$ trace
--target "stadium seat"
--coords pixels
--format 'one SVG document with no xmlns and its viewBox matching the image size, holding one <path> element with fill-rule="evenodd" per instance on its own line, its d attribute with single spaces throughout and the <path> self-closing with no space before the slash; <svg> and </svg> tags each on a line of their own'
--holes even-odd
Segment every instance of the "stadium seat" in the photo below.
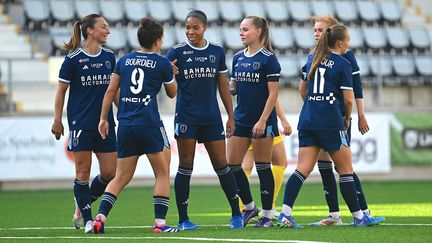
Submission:
<svg viewBox="0 0 432 243">
<path fill-rule="evenodd" d="M 294 48 L 294 44 L 293 35 L 290 27 L 284 26 L 270 26 L 270 39 L 274 48 L 279 49 L 282 51 L 285 51 L 289 49 L 293 49 Z"/>
<path fill-rule="evenodd" d="M 283 22 L 288 21 L 289 17 L 287 6 L 285 2 L 283 1 L 278 1 L 266 0 L 264 3 L 264 8 L 266 11 L 267 18 L 271 21 L 276 22 Z"/>
<path fill-rule="evenodd" d="M 413 77 L 416 73 L 416 71 L 415 64 L 413 56 L 409 54 L 405 55 L 396 55 L 392 56 L 392 63 L 395 74 L 397 78 L 398 79 L 399 79 L 401 83 L 407 83 L 410 85 L 414 86 L 418 86 L 420 80 L 416 78 Z"/>
<path fill-rule="evenodd" d="M 385 34 L 381 27 L 369 27 L 365 26 L 361 29 L 363 30 L 363 35 L 365 38 L 365 42 L 367 46 L 371 49 L 375 51 L 380 50 L 384 50 L 387 46 L 387 39 Z"/>
<path fill-rule="evenodd" d="M 322 16 L 327 15 L 334 16 L 334 12 L 333 6 L 331 3 L 331 2 L 319 0 L 320 1 L 315 0 L 311 2 L 311 6 L 312 14 L 318 16 Z"/>
<path fill-rule="evenodd" d="M 311 15 L 311 12 L 309 6 L 305 0 L 305 2 L 301 1 L 289 1 L 288 4 L 288 9 L 289 13 L 293 20 L 294 21 L 299 22 L 299 24 L 305 23 L 308 22 Z"/>
<path fill-rule="evenodd" d="M 124 5 L 126 18 L 130 21 L 134 23 L 139 23 L 141 19 L 142 18 L 146 16 L 147 16 L 147 12 L 146 3 L 145 5 L 142 1 L 136 0 L 125 0 L 125 4 Z"/>
<path fill-rule="evenodd" d="M 381 13 L 378 8 L 377 4 L 373 1 L 369 0 L 359 0 L 355 3 L 357 3 L 357 8 L 359 12 L 361 19 L 367 23 L 378 23 L 381 19 Z"/>
<path fill-rule="evenodd" d="M 222 30 L 224 39 L 224 43 L 225 47 L 235 52 L 243 48 L 244 48 L 243 42 L 242 44 L 239 34 L 239 30 L 238 27 L 223 27 Z"/>
<path fill-rule="evenodd" d="M 75 0 L 75 5 L 76 13 L 78 18 L 81 19 L 87 15 L 94 13 L 100 14 L 100 11 L 98 2 L 94 0 Z"/>
<path fill-rule="evenodd" d="M 195 9 L 195 5 L 194 2 L 186 0 L 171 0 L 171 8 L 176 11 L 173 11 L 174 20 L 180 23 L 184 23 L 187 15 L 192 9 Z"/>
<path fill-rule="evenodd" d="M 278 57 L 278 60 L 281 66 L 281 83 L 283 87 L 291 86 L 290 85 L 292 80 L 294 79 L 298 81 L 299 79 L 299 70 L 297 58 L 295 55 L 284 55 Z"/>
<path fill-rule="evenodd" d="M 430 51 L 430 48 L 431 44 L 429 34 L 427 29 L 423 27 L 414 27 L 409 29 L 409 34 L 413 47 L 419 51 Z"/>
<path fill-rule="evenodd" d="M 296 44 L 297 47 L 301 49 L 297 51 L 301 51 L 306 54 L 309 53 L 310 49 L 314 47 L 315 45 L 315 40 L 314 35 L 312 30 L 312 26 L 308 25 L 304 26 L 306 27 L 293 27 L 294 40 Z"/>
<path fill-rule="evenodd" d="M 336 16 L 340 21 L 346 24 L 349 23 L 354 23 L 358 22 L 358 13 L 357 8 L 354 2 L 352 1 L 334 1 L 334 5 Z"/>
<path fill-rule="evenodd" d="M 231 75 L 232 71 L 232 67 L 233 55 L 231 54 L 227 54 L 225 58 L 225 62 L 228 69 L 228 75 Z"/>
<path fill-rule="evenodd" d="M 174 30 L 171 28 L 164 27 L 164 39 L 163 44 L 161 49 L 163 53 L 164 53 L 172 47 L 177 44 L 177 40 L 175 36 Z"/>
<path fill-rule="evenodd" d="M 65 0 L 50 0 L 49 4 L 51 12 L 52 15 L 54 20 L 60 23 L 66 24 L 69 22 L 73 22 L 73 21 L 75 17 L 75 7 L 71 1 Z"/>
<path fill-rule="evenodd" d="M 148 12 L 150 16 L 151 17 L 160 22 L 167 22 L 171 21 L 172 17 L 171 18 L 172 14 L 171 4 L 166 1 L 159 0 L 155 1 L 149 1 L 147 2 Z"/>
<path fill-rule="evenodd" d="M 396 1 L 392 0 L 384 0 L 377 3 L 379 4 L 379 8 L 382 14 L 383 20 L 391 24 L 396 24 L 400 23 L 402 17 L 401 16 L 401 10 L 399 5 Z"/>
<path fill-rule="evenodd" d="M 400 27 L 386 27 L 385 30 L 386 35 L 390 45 L 390 47 L 400 51 L 400 50 L 404 49 L 406 50 L 410 45 L 409 39 L 408 35 L 406 31 Z"/>
<path fill-rule="evenodd" d="M 432 83 L 432 56 L 428 55 L 415 55 L 415 58 L 414 58 L 417 71 L 420 76 L 419 78 L 430 84 Z"/>
<path fill-rule="evenodd" d="M 176 25 L 174 28 L 175 39 L 176 44 L 179 43 L 186 41 L 187 39 L 185 32 L 185 27 L 180 25 Z"/>
<path fill-rule="evenodd" d="M 251 0 L 247 1 L 245 0 L 241 2 L 243 11 L 245 17 L 248 16 L 256 16 L 264 18 L 266 18 L 266 14 L 265 12 L 261 1 L 253 0 Z"/>
<path fill-rule="evenodd" d="M 27 27 L 31 30 L 35 29 L 36 30 L 41 30 L 45 28 L 46 28 L 46 22 L 48 21 L 50 13 L 49 10 L 48 2 L 47 1 L 39 0 L 27 0 L 23 2 L 24 9 L 27 20 Z"/>
<path fill-rule="evenodd" d="M 364 49 L 364 39 L 362 31 L 360 28 L 353 26 L 354 27 L 349 27 L 350 37 L 350 48 L 354 50 L 363 49 Z"/>
<path fill-rule="evenodd" d="M 140 47 L 140 45 L 137 37 L 137 33 L 138 27 L 128 27 L 126 28 L 127 40 L 128 44 L 130 48 L 134 50 L 138 50 Z"/>
<path fill-rule="evenodd" d="M 375 76 L 378 80 L 377 80 L 378 82 L 380 78 L 383 78 L 386 83 L 386 80 L 390 80 L 389 77 L 393 75 L 393 71 L 392 62 L 390 58 L 387 54 L 383 55 L 378 55 L 376 54 L 369 57 L 369 58 L 371 74 Z"/>
<path fill-rule="evenodd" d="M 108 42 L 105 45 L 109 48 L 113 50 L 115 52 L 124 51 L 128 51 L 127 38 L 127 34 L 125 30 L 125 28 L 110 28 L 110 34 L 108 38 Z"/>
<path fill-rule="evenodd" d="M 208 27 L 205 33 L 205 38 L 209 41 L 216 44 L 221 45 L 223 45 L 223 41 L 222 34 L 219 27 L 217 26 L 211 26 L 213 27 Z"/>
<path fill-rule="evenodd" d="M 207 19 L 208 23 L 214 23 L 218 21 L 219 21 L 219 11 L 218 4 L 215 3 L 217 2 L 210 0 L 203 0 L 205 1 L 198 0 L 200 1 L 196 1 L 196 8 L 205 12 L 207 16 Z"/>
<path fill-rule="evenodd" d="M 360 74 L 362 82 L 362 84 L 366 85 L 367 86 L 371 86 L 373 83 L 371 77 L 370 79 L 371 73 L 371 69 L 369 61 L 366 54 L 361 54 L 363 55 L 356 55 L 356 59 L 359 67 L 360 69 Z"/>
<path fill-rule="evenodd" d="M 64 43 L 68 43 L 71 37 L 71 29 L 68 27 L 56 27 L 52 26 L 49 30 L 50 35 L 52 39 L 52 43 L 54 51 L 55 51 L 56 55 L 63 55 L 67 53 L 63 48 Z"/>
<path fill-rule="evenodd" d="M 221 15 L 221 18 L 225 21 L 231 23 L 239 22 L 243 19 L 243 14 L 240 2 L 232 0 L 226 0 L 228 1 L 223 0 L 219 0 L 218 3 Z"/>
<path fill-rule="evenodd" d="M 119 23 L 123 21 L 124 19 L 124 7 L 125 5 L 123 1 L 113 0 L 99 0 L 99 4 L 102 16 L 107 20 L 107 22 L 113 25 L 113 23 Z"/>
</svg>

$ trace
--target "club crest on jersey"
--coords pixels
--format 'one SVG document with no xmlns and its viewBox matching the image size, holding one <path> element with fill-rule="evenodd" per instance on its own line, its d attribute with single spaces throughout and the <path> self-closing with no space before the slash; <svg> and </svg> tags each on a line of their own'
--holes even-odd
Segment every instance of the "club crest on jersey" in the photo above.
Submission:
<svg viewBox="0 0 432 243">
<path fill-rule="evenodd" d="M 111 63 L 109 61 L 105 61 L 106 67 L 109 69 L 111 69 Z"/>
<path fill-rule="evenodd" d="M 216 59 L 216 56 L 212 55 L 210 55 L 209 58 L 212 63 L 215 63 Z"/>
<path fill-rule="evenodd" d="M 253 65 L 254 70 L 256 70 L 260 68 L 261 67 L 261 63 L 259 62 L 254 62 Z"/>
</svg>

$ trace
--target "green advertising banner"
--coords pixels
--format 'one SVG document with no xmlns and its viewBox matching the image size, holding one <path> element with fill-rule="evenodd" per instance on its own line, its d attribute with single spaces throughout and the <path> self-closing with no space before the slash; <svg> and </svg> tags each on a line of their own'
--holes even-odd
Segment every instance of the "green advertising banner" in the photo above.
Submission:
<svg viewBox="0 0 432 243">
<path fill-rule="evenodd" d="M 432 113 L 396 113 L 392 122 L 391 123 L 391 160 L 393 165 L 432 165 Z"/>
</svg>

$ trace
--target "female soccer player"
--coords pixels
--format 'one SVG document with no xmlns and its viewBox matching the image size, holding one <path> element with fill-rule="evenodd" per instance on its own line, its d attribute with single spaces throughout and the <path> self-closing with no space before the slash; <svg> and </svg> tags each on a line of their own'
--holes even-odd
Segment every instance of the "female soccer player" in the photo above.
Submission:
<svg viewBox="0 0 432 243">
<path fill-rule="evenodd" d="M 299 134 L 299 152 L 297 168 L 286 184 L 283 207 L 277 225 L 281 227 L 301 228 L 302 226 L 296 223 L 291 215 L 294 203 L 304 181 L 308 177 L 314 166 L 321 148 L 328 152 L 336 165 L 340 176 L 340 186 L 342 195 L 354 218 L 354 226 L 360 226 L 373 225 L 379 223 L 373 218 L 367 217 L 360 208 L 358 201 L 353 175 L 351 152 L 346 133 L 350 123 L 353 100 L 352 75 L 351 63 L 341 56 L 348 50 L 350 40 L 349 33 L 346 27 L 342 25 L 333 25 L 325 30 L 318 42 L 313 54 L 309 56 L 305 70 L 307 74 L 307 94 L 300 114 L 298 126 Z M 345 117 L 340 113 L 341 101 L 344 105 Z"/>
<path fill-rule="evenodd" d="M 273 139 L 279 133 L 275 109 L 275 104 L 277 100 L 281 67 L 276 57 L 272 51 L 269 35 L 268 23 L 265 19 L 254 16 L 248 16 L 240 23 L 240 37 L 246 48 L 233 56 L 232 78 L 237 84 L 237 106 L 235 110 L 235 123 L 236 129 L 233 137 L 228 140 L 228 160 L 231 168 L 236 178 L 239 189 L 239 194 L 244 204 L 243 218 L 245 225 L 254 217 L 258 215 L 258 210 L 252 198 L 247 178 L 241 166 L 244 157 L 250 143 L 252 142 L 255 163 L 260 182 L 261 199 L 263 211 L 262 216 L 254 226 L 259 227 L 272 227 L 271 216 L 274 188 L 274 181 L 271 169 L 271 162 Z"/>
<path fill-rule="evenodd" d="M 310 224 L 313 226 L 323 226 L 342 225 L 342 221 L 340 217 L 339 206 L 338 202 L 336 181 L 333 172 L 332 165 L 332 161 L 329 154 L 321 150 L 318 159 L 318 167 L 322 180 L 327 204 L 329 208 L 329 216 L 325 217 L 320 221 Z M 352 75 L 354 96 L 357 108 L 358 120 L 358 128 L 362 135 L 369 131 L 368 123 L 364 111 L 362 87 L 361 83 L 359 66 L 353 52 L 349 49 L 342 56 L 350 62 L 352 67 Z M 313 16 L 311 19 L 314 26 L 314 35 L 317 42 L 326 28 L 339 23 L 334 17 L 328 16 Z M 354 182 L 355 184 L 360 206 L 362 210 L 368 217 L 372 217 L 359 179 L 356 173 L 353 173 Z M 300 92 L 303 99 L 306 97 L 307 87 L 306 82 L 301 79 Z M 351 122 L 347 132 L 349 142 L 351 139 Z M 343 116 L 344 114 L 344 109 L 343 104 L 339 107 Z M 384 221 L 384 217 L 377 217 L 378 220 Z"/>
<path fill-rule="evenodd" d="M 165 219 L 169 204 L 169 196 L 170 186 L 169 181 L 170 145 L 162 122 L 159 114 L 156 96 L 159 92 L 163 83 L 168 97 L 173 98 L 176 94 L 177 86 L 173 76 L 173 71 L 170 61 L 158 54 L 163 42 L 163 28 L 161 24 L 149 18 L 142 18 L 137 33 L 141 48 L 120 58 L 113 73 L 111 81 L 104 98 L 99 125 L 99 134 L 105 139 L 111 130 L 110 123 L 107 119 L 108 111 L 116 93 L 120 87 L 119 109 L 117 116 L 119 121 L 118 134 L 118 169 L 115 177 L 108 185 L 102 198 L 99 208 L 99 212 L 93 223 L 93 233 L 104 233 L 104 223 L 117 198 L 122 190 L 131 180 L 135 171 L 139 156 L 146 154 L 150 162 L 155 176 L 155 180 L 153 200 L 155 219 L 152 232 L 178 232 L 179 229 L 168 226 Z"/>
<path fill-rule="evenodd" d="M 102 16 L 95 14 L 86 15 L 81 21 L 76 21 L 73 26 L 73 34 L 68 44 L 63 47 L 70 52 L 65 58 L 60 70 L 58 87 L 55 99 L 54 121 L 52 127 L 52 132 L 58 141 L 64 133 L 64 128 L 62 122 L 62 114 L 66 91 L 70 87 L 67 109 L 67 113 L 69 129 L 69 142 L 68 149 L 72 151 L 75 165 L 74 193 L 77 207 L 73 219 L 74 226 L 79 230 L 81 216 L 84 220 L 85 226 L 85 233 L 90 233 L 92 229 L 92 222 L 91 203 L 101 196 L 107 184 L 115 176 L 116 166 L 117 147 L 112 110 L 107 111 L 111 128 L 106 140 L 101 138 L 97 129 L 104 94 L 107 89 L 115 63 L 115 57 L 112 51 L 101 47 L 106 42 L 110 33 L 108 24 Z M 89 181 L 92 158 L 92 150 L 96 155 L 99 162 L 100 174 L 93 180 L 89 188 Z M 85 41 L 81 48 L 81 33 Z"/>
<path fill-rule="evenodd" d="M 275 183 L 274 195 L 273 199 L 272 208 L 272 218 L 278 219 L 279 214 L 275 208 L 275 203 L 282 185 L 285 170 L 288 164 L 287 157 L 284 144 L 282 135 L 279 133 L 274 139 L 273 142 L 272 161 L 271 159 L 272 167 L 272 172 Z M 250 175 L 254 166 L 253 148 L 250 144 L 248 150 L 244 158 L 242 163 L 242 167 L 248 179 L 250 178 Z M 278 101 L 276 103 L 276 112 L 281 122 L 283 129 L 282 134 L 288 137 L 292 132 L 291 126 L 287 120 L 283 111 Z M 242 202 L 240 202 L 240 208 L 241 210 L 245 207 Z"/>
<path fill-rule="evenodd" d="M 193 230 L 199 227 L 189 220 L 187 209 L 189 201 L 190 185 L 190 180 L 193 168 L 196 142 L 203 143 L 209 155 L 212 165 L 218 176 L 221 185 L 230 204 L 232 213 L 231 228 L 243 228 L 243 223 L 238 203 L 237 186 L 234 176 L 227 164 L 226 154 L 225 136 L 230 137 L 234 131 L 234 124 L 232 103 L 227 80 L 227 68 L 225 62 L 225 53 L 221 46 L 209 42 L 203 37 L 207 27 L 207 18 L 204 12 L 197 10 L 193 10 L 187 14 L 185 22 L 187 41 L 176 45 L 168 51 L 167 57 L 176 64 L 178 74 L 176 78 L 179 87 L 176 105 L 175 128 L 175 136 L 177 140 L 179 159 L 179 166 L 174 185 L 179 216 L 179 227 L 183 230 Z M 217 89 L 225 107 L 228 117 L 225 132 L 223 125 L 216 95 Z"/>
</svg>

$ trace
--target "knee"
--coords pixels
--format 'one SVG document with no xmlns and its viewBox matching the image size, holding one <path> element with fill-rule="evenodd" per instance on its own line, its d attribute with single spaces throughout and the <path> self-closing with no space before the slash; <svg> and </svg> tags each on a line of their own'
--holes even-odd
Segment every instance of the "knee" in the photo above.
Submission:
<svg viewBox="0 0 432 243">
<path fill-rule="evenodd" d="M 86 167 L 82 166 L 78 168 L 76 168 L 76 178 L 82 181 L 89 181 L 90 177 L 90 167 Z"/>
</svg>

